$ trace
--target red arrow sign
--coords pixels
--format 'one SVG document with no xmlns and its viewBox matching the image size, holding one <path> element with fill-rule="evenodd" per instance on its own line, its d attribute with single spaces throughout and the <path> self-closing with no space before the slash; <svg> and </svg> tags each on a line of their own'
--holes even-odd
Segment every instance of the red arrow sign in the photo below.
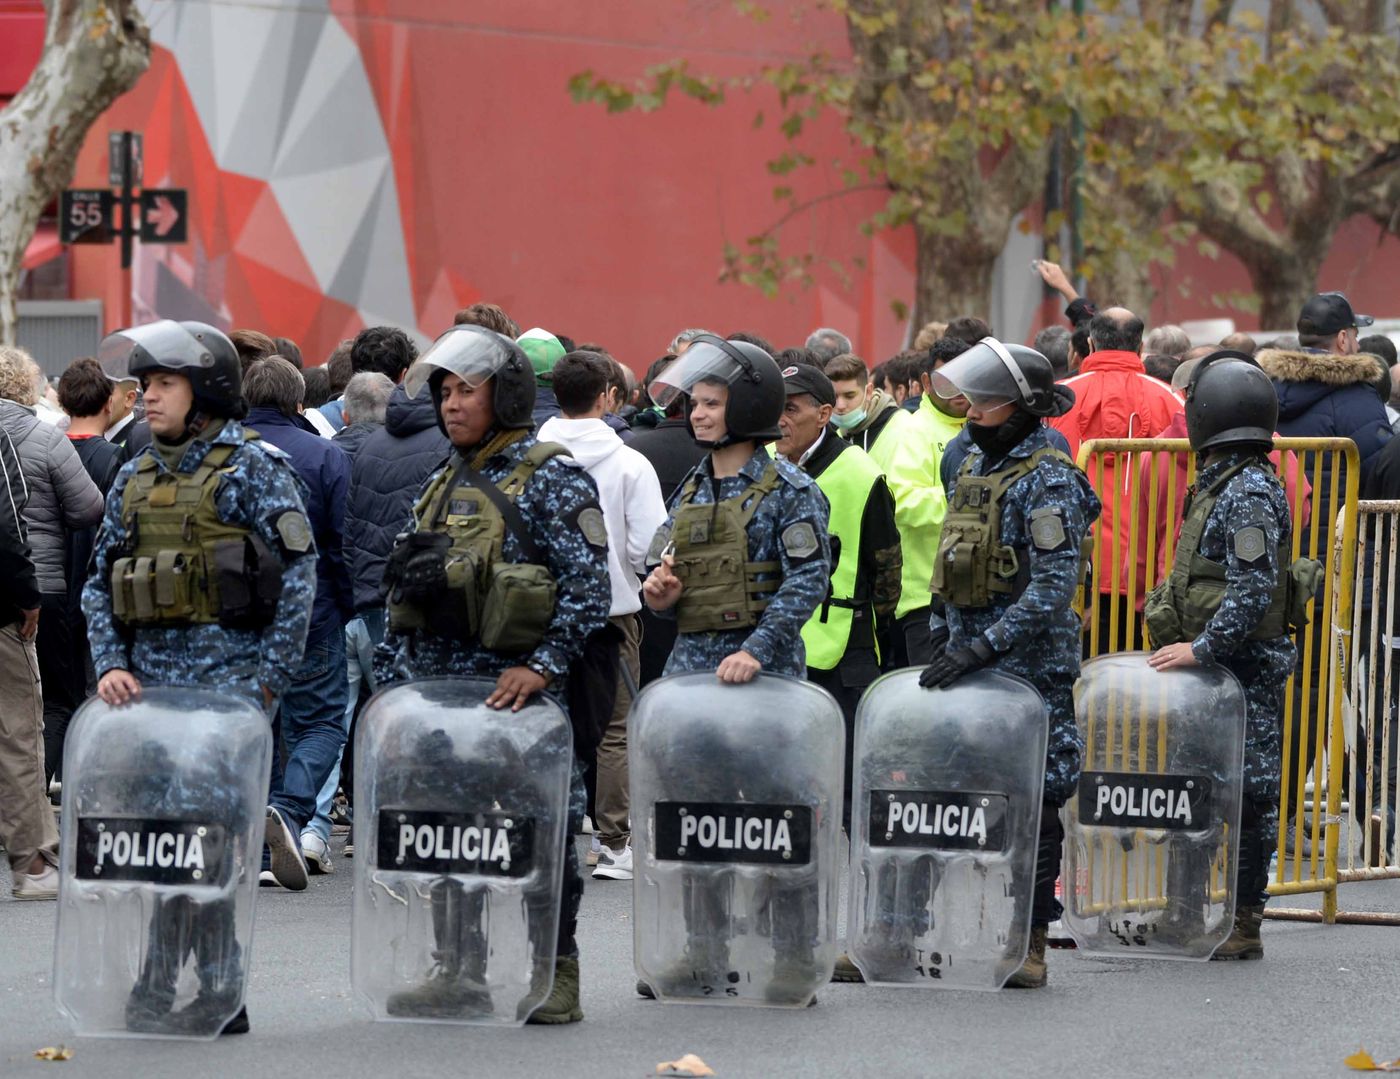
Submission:
<svg viewBox="0 0 1400 1079">
<path fill-rule="evenodd" d="M 166 196 L 160 195 L 155 198 L 155 206 L 146 210 L 146 222 L 155 224 L 155 234 L 160 237 L 166 236 L 175 226 L 179 222 L 180 212 Z"/>
</svg>

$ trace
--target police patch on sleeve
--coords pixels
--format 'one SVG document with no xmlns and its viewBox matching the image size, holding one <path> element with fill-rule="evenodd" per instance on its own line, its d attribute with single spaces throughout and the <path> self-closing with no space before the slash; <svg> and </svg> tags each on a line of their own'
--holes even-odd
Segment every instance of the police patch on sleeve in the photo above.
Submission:
<svg viewBox="0 0 1400 1079">
<path fill-rule="evenodd" d="M 1236 532 L 1234 538 L 1234 549 L 1236 557 L 1241 564 L 1254 564 L 1267 555 L 1267 543 L 1265 534 L 1262 528 L 1255 526 L 1249 526 Z"/>
<path fill-rule="evenodd" d="M 282 545 L 287 552 L 293 554 L 303 554 L 310 550 L 312 545 L 312 535 L 308 520 L 304 514 L 296 510 L 286 510 L 276 518 L 275 527 Z"/>
<path fill-rule="evenodd" d="M 798 562 L 809 560 L 820 552 L 820 544 L 813 525 L 806 521 L 800 521 L 787 527 L 781 534 L 781 540 L 785 552 L 791 560 Z"/>
<path fill-rule="evenodd" d="M 597 506 L 589 506 L 580 511 L 577 520 L 578 525 L 586 540 L 593 546 L 597 548 L 606 548 L 608 540 L 603 513 Z"/>
<path fill-rule="evenodd" d="M 1048 553 L 1063 549 L 1068 546 L 1068 539 L 1062 517 L 1062 509 L 1058 507 L 1043 507 L 1032 512 L 1030 516 L 1030 530 L 1032 542 L 1037 550 Z"/>
</svg>

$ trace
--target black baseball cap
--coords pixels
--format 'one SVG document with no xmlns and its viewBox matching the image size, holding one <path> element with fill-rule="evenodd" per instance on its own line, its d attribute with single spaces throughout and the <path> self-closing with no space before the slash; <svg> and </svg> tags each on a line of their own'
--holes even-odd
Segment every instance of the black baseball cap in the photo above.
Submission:
<svg viewBox="0 0 1400 1079">
<path fill-rule="evenodd" d="M 833 384 L 824 372 L 813 366 L 805 364 L 796 364 L 782 369 L 782 374 L 786 395 L 809 394 L 820 405 L 835 406 L 836 396 Z"/>
<path fill-rule="evenodd" d="M 1375 321 L 1371 316 L 1356 314 L 1343 293 L 1335 291 L 1315 295 L 1305 303 L 1298 318 L 1297 327 L 1299 333 L 1318 336 L 1329 336 L 1350 328 L 1363 328 L 1371 325 Z"/>
</svg>

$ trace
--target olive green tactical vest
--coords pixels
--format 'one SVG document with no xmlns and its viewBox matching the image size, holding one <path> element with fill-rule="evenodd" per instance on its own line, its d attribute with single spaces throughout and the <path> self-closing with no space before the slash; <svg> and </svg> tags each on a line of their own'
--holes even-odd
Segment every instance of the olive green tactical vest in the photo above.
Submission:
<svg viewBox="0 0 1400 1079">
<path fill-rule="evenodd" d="M 1258 462 L 1245 461 L 1225 471 L 1208 489 L 1190 493 L 1170 574 L 1148 594 L 1144 606 L 1144 616 L 1152 641 L 1156 646 L 1196 640 L 1223 602 L 1227 588 L 1227 566 L 1203 557 L 1199 552 L 1200 541 L 1216 501 L 1230 479 Z M 1289 544 L 1283 543 L 1278 550 L 1278 564 L 1281 568 L 1265 615 L 1249 635 L 1249 640 L 1270 640 L 1288 635 L 1290 627 L 1307 625 L 1307 604 L 1321 579 L 1322 567 L 1316 560 L 1300 558 L 1289 564 Z"/>
<path fill-rule="evenodd" d="M 781 572 L 780 561 L 750 562 L 747 528 L 764 498 L 778 488 L 781 481 L 775 464 L 769 460 L 760 479 L 750 484 L 738 497 L 706 505 L 693 502 L 701 478 L 696 472 L 686 481 L 674 518 L 670 541 L 674 547 L 674 573 L 684 584 L 676 609 L 679 633 L 690 633 L 731 630 L 756 627 L 769 601 L 760 595 L 776 591 L 778 581 L 759 582 L 758 575 Z"/>
<path fill-rule="evenodd" d="M 1054 447 L 1043 447 L 984 477 L 972 473 L 974 458 L 971 454 L 960 467 L 953 496 L 942 526 L 938 554 L 934 564 L 931 591 L 953 607 L 978 608 L 989 606 L 996 596 L 1018 596 L 1029 580 L 1028 552 L 1001 543 L 1001 500 L 1016 482 L 1033 472 L 1042 460 L 1054 458 L 1073 466 L 1069 458 Z"/>
<path fill-rule="evenodd" d="M 442 468 L 414 506 L 415 532 L 401 536 L 386 572 L 389 623 L 395 631 L 420 630 L 480 644 L 489 650 L 514 653 L 530 652 L 539 644 L 554 614 L 558 588 L 522 521 L 507 522 L 506 513 L 486 491 L 466 478 L 466 465 Z M 563 445 L 540 442 L 531 447 L 496 489 L 513 512 L 515 501 L 538 468 L 553 457 L 568 454 Z M 515 533 L 528 561 L 510 564 L 502 559 L 507 530 Z"/>
<path fill-rule="evenodd" d="M 110 579 L 114 617 L 129 627 L 172 626 L 221 622 L 220 563 L 230 557 L 242 561 L 250 530 L 220 520 L 215 500 L 221 471 L 240 446 L 218 443 L 210 448 L 196 470 L 190 473 L 161 470 L 152 452 L 142 456 L 123 493 L 122 522 L 131 542 L 128 553 L 113 562 Z M 248 431 L 249 440 L 258 436 Z"/>
</svg>

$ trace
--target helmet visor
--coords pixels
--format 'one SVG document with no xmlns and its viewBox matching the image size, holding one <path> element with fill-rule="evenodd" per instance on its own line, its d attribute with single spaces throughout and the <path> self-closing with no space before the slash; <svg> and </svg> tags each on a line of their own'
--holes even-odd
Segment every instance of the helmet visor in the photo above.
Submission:
<svg viewBox="0 0 1400 1079">
<path fill-rule="evenodd" d="M 492 331 L 476 327 L 459 327 L 448 331 L 438 338 L 410 367 L 404 379 L 405 393 L 414 399 L 436 370 L 443 370 L 460 378 L 474 389 L 495 375 L 507 362 L 511 354 L 505 340 Z"/>
<path fill-rule="evenodd" d="M 127 328 L 108 335 L 99 346 L 99 362 L 110 379 L 119 380 L 137 378 L 136 372 L 158 368 L 172 370 L 213 366 L 214 357 L 206 347 L 175 320 L 162 320 L 140 326 Z"/>
<path fill-rule="evenodd" d="M 944 400 L 959 396 L 966 397 L 975 407 L 987 409 L 1013 402 L 1029 400 L 1030 389 L 1022 372 L 1002 343 L 991 338 L 985 338 L 976 345 L 931 374 L 931 383 L 935 393 Z"/>
<path fill-rule="evenodd" d="M 648 393 L 658 406 L 666 407 L 681 394 L 690 394 L 698 383 L 710 381 L 731 385 L 741 377 L 745 368 L 735 355 L 718 344 L 702 338 L 692 343 L 684 353 L 654 378 L 648 387 Z"/>
</svg>

